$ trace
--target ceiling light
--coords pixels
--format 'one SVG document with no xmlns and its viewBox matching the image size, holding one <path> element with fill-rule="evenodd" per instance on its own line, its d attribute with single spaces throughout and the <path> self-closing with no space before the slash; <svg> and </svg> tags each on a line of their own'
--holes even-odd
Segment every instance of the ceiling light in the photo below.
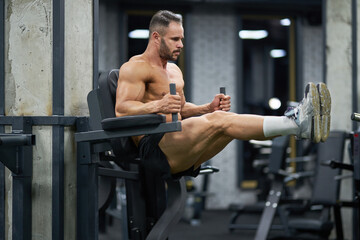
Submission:
<svg viewBox="0 0 360 240">
<path fill-rule="evenodd" d="M 239 37 L 242 39 L 252 39 L 256 40 L 266 38 L 268 36 L 268 32 L 265 30 L 241 30 L 239 33 Z"/>
<path fill-rule="evenodd" d="M 289 18 L 285 18 L 280 20 L 280 24 L 283 26 L 290 26 L 291 24 L 291 20 Z"/>
<path fill-rule="evenodd" d="M 286 51 L 282 49 L 274 49 L 270 51 L 270 56 L 273 58 L 278 58 L 285 57 L 286 55 Z"/>
<path fill-rule="evenodd" d="M 269 99 L 268 103 L 270 108 L 273 110 L 278 110 L 281 106 L 281 101 L 277 98 L 274 97 L 274 98 Z"/>
<path fill-rule="evenodd" d="M 135 29 L 137 30 L 132 30 L 134 31 L 129 32 L 128 36 L 130 37 L 128 38 L 137 39 L 148 39 L 149 37 L 149 30 L 145 29 Z"/>
</svg>

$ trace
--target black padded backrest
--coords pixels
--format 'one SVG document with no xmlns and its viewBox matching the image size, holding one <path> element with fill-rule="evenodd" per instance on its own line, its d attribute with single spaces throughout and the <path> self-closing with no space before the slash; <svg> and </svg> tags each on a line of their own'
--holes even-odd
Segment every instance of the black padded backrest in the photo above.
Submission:
<svg viewBox="0 0 360 240">
<path fill-rule="evenodd" d="M 281 137 L 274 138 L 272 142 L 271 153 L 269 159 L 269 172 L 276 174 L 280 171 L 279 170 L 284 168 L 286 155 L 287 153 L 287 149 L 289 141 L 289 136 L 281 136 Z"/>
<path fill-rule="evenodd" d="M 326 142 L 318 144 L 317 161 L 317 169 L 313 191 L 312 200 L 312 204 L 318 204 L 331 205 L 335 204 L 339 197 L 340 185 L 340 180 L 335 180 L 335 176 L 339 175 L 341 172 L 340 168 L 334 169 L 330 167 L 321 165 L 321 163 L 326 161 L 333 160 L 339 162 L 343 162 L 344 147 L 346 138 L 346 133 L 342 131 L 334 131 L 330 133 L 329 137 Z"/>
<path fill-rule="evenodd" d="M 119 75 L 119 70 L 114 69 L 101 74 L 98 80 L 99 87 L 98 92 L 98 99 L 100 107 L 101 115 L 102 119 L 106 119 L 115 117 L 115 109 L 116 95 L 117 83 Z M 122 161 L 130 161 L 138 156 L 138 152 L 137 148 L 130 137 L 123 137 L 122 138 L 112 139 L 111 144 L 114 154 Z"/>
</svg>

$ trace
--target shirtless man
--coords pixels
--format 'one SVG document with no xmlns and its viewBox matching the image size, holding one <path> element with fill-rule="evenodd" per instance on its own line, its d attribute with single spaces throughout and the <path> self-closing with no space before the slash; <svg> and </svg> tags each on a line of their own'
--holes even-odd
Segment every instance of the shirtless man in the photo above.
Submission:
<svg viewBox="0 0 360 240">
<path fill-rule="evenodd" d="M 168 11 L 159 11 L 153 17 L 150 23 L 149 43 L 144 53 L 133 57 L 120 67 L 115 110 L 117 117 L 153 113 L 166 115 L 167 121 L 171 121 L 171 113 L 178 113 L 178 117 L 182 124 L 182 131 L 146 136 L 137 136 L 132 138 L 139 149 L 140 155 L 144 160 L 145 165 L 161 173 L 164 177 L 188 175 L 196 176 L 200 165 L 218 153 L 229 143 L 234 139 L 245 140 L 255 139 L 260 140 L 270 139 L 282 135 L 296 135 L 300 138 L 311 139 L 315 142 L 325 141 L 328 137 L 330 126 L 330 111 L 331 101 L 330 94 L 325 84 L 321 83 L 317 85 L 310 83 L 306 86 L 305 97 L 299 105 L 280 117 L 229 113 L 230 107 L 230 96 L 218 93 L 210 103 L 199 106 L 186 101 L 183 90 L 184 82 L 182 73 L 178 66 L 169 62 L 177 59 L 183 47 L 184 33 L 181 16 Z M 169 83 L 175 83 L 177 95 L 169 95 Z"/>
</svg>

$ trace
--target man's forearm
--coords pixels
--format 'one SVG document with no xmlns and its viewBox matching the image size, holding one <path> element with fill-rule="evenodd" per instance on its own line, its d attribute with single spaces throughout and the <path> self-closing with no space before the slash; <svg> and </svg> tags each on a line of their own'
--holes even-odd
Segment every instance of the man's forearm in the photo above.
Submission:
<svg viewBox="0 0 360 240">
<path fill-rule="evenodd" d="M 116 116 L 136 115 L 144 114 L 157 113 L 159 112 L 157 101 L 153 101 L 148 103 L 144 103 L 137 101 L 126 101 L 128 102 L 124 102 L 121 107 L 116 108 Z"/>
<path fill-rule="evenodd" d="M 204 114 L 212 112 L 210 106 L 210 104 L 198 105 L 193 104 L 188 102 L 186 102 L 181 111 L 181 115 L 183 119 L 195 116 L 199 116 Z"/>
</svg>

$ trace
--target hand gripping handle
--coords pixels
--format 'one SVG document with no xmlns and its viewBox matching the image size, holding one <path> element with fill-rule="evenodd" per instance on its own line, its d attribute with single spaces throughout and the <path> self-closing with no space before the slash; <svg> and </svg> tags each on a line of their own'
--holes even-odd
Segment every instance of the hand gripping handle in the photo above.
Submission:
<svg viewBox="0 0 360 240">
<path fill-rule="evenodd" d="M 226 91 L 225 87 L 220 87 L 220 93 L 226 95 Z"/>
<path fill-rule="evenodd" d="M 225 87 L 220 87 L 220 93 L 221 93 L 225 95 L 226 95 L 226 91 Z"/>
<path fill-rule="evenodd" d="M 172 95 L 176 95 L 176 84 L 174 83 L 170 83 L 170 94 Z M 174 122 L 178 121 L 178 114 L 176 113 L 172 113 L 172 122 Z"/>
</svg>

